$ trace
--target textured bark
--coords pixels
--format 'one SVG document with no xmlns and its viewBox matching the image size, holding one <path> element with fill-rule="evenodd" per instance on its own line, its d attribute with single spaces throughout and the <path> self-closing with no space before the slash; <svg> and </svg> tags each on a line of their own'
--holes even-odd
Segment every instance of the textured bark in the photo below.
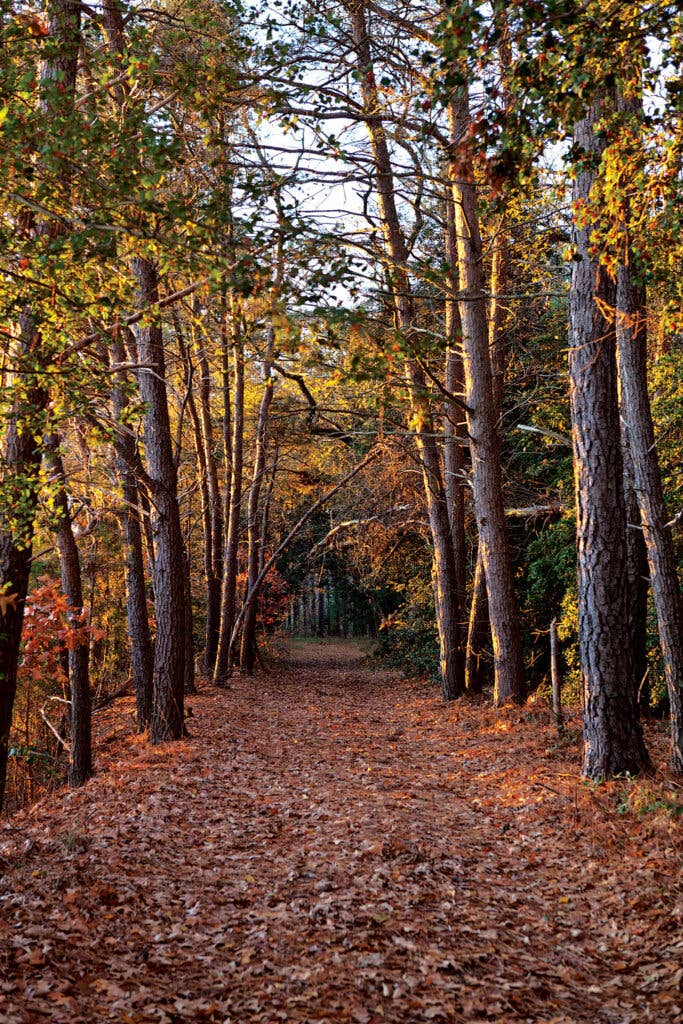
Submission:
<svg viewBox="0 0 683 1024">
<path fill-rule="evenodd" d="M 12 715 L 16 693 L 17 671 L 25 605 L 30 572 L 34 516 L 41 456 L 36 437 L 48 397 L 42 389 L 36 387 L 29 391 L 26 401 L 16 405 L 6 431 L 2 462 L 4 486 L 10 480 L 7 510 L 0 513 L 0 585 L 2 594 L 8 599 L 0 616 L 0 812 L 3 806 Z M 22 506 L 27 511 L 20 524 L 8 522 L 7 512 L 14 516 Z M 24 354 L 28 355 L 35 336 L 31 333 L 24 341 Z"/>
<path fill-rule="evenodd" d="M 136 473 L 138 458 L 136 441 L 125 422 L 127 400 L 122 381 L 113 388 L 112 399 L 114 418 L 119 427 L 114 442 L 116 472 L 119 480 L 123 500 L 118 515 L 122 533 L 125 562 L 126 609 L 131 650 L 131 662 L 136 701 L 138 730 L 142 732 L 151 726 L 153 673 L 153 656 L 146 593 L 140 503 Z M 119 364 L 125 362 L 125 350 L 119 339 L 113 339 L 111 346 L 112 361 Z"/>
<path fill-rule="evenodd" d="M 492 295 L 489 312 L 489 349 L 491 358 L 493 403 L 495 411 L 496 423 L 500 425 L 503 403 L 503 390 L 505 370 L 505 346 L 504 341 L 506 313 L 502 297 L 507 286 L 509 257 L 506 237 L 499 228 L 494 244 L 490 287 Z M 488 598 L 482 546 L 478 544 L 477 555 L 473 583 L 467 642 L 466 665 L 466 689 L 472 693 L 481 693 L 486 678 L 489 653 L 487 649 L 490 637 Z"/>
<path fill-rule="evenodd" d="M 266 352 L 263 362 L 264 388 L 259 408 L 255 442 L 255 451 L 253 473 L 248 500 L 248 519 L 247 523 L 248 537 L 247 594 L 251 592 L 256 584 L 262 562 L 260 555 L 261 543 L 261 528 L 259 514 L 259 503 L 261 490 L 266 468 L 266 446 L 268 422 L 273 393 L 272 365 L 275 335 L 272 326 L 269 330 Z M 257 647 L 256 640 L 257 601 L 253 600 L 245 611 L 243 619 L 240 664 L 241 669 L 247 672 L 252 672 L 255 664 Z"/>
<path fill-rule="evenodd" d="M 647 554 L 641 523 L 639 506 L 635 487 L 634 470 L 623 406 L 620 401 L 622 458 L 624 475 L 624 497 L 627 525 L 626 529 L 629 631 L 635 680 L 638 690 L 638 698 L 641 714 L 649 714 L 650 687 L 648 683 L 647 642 L 647 625 L 649 578 Z"/>
<path fill-rule="evenodd" d="M 184 730 L 184 704 L 186 617 L 184 576 L 185 565 L 177 493 L 177 472 L 174 456 L 165 379 L 165 359 L 161 326 L 149 313 L 150 323 L 136 331 L 140 359 L 151 371 L 137 370 L 140 395 L 145 404 L 144 439 L 148 479 L 153 506 L 152 517 L 155 551 L 153 571 L 157 631 L 154 648 L 153 699 L 151 737 L 155 743 L 181 738 Z M 136 257 L 133 262 L 141 308 L 153 307 L 158 301 L 158 279 L 156 269 L 148 260 Z"/>
<path fill-rule="evenodd" d="M 427 508 L 434 551 L 434 590 L 439 638 L 442 692 L 446 701 L 455 698 L 464 691 L 464 653 L 461 630 L 461 613 L 455 557 L 439 454 L 424 372 L 415 358 L 407 358 L 405 374 L 410 398 L 413 430 L 422 469 Z M 363 112 L 373 154 L 377 199 L 387 251 L 391 262 L 390 272 L 397 326 L 406 337 L 410 349 L 415 342 L 416 315 L 410 279 L 407 269 L 408 251 L 397 210 L 393 170 L 372 65 L 372 54 L 366 26 L 365 5 L 361 3 L 349 7 L 352 35 L 360 77 Z"/>
<path fill-rule="evenodd" d="M 233 321 L 236 333 L 233 348 L 234 374 L 233 403 L 233 426 L 231 442 L 232 460 L 229 492 L 226 487 L 227 532 L 221 595 L 221 608 L 219 638 L 214 671 L 214 682 L 220 686 L 228 676 L 230 669 L 231 644 L 236 614 L 236 595 L 240 517 L 241 512 L 243 472 L 244 424 L 244 349 L 236 318 Z"/>
<path fill-rule="evenodd" d="M 48 443 L 48 465 L 55 490 L 54 506 L 59 518 L 56 529 L 56 542 L 60 558 L 61 588 L 68 601 L 67 620 L 73 629 L 78 630 L 83 624 L 83 595 L 80 557 L 72 526 L 66 487 L 66 476 L 57 438 L 52 438 Z M 92 714 L 89 673 L 89 647 L 87 639 L 70 647 L 68 651 L 68 675 L 70 687 L 70 701 L 71 753 L 69 767 L 69 784 L 74 787 L 82 785 L 93 775 L 91 730 Z"/>
<path fill-rule="evenodd" d="M 509 269 L 509 242 L 505 229 L 505 217 L 496 230 L 493 242 L 490 284 L 491 297 L 489 311 L 489 346 L 491 365 L 493 402 L 499 430 L 503 407 L 506 353 L 505 341 L 507 313 L 503 299 L 508 285 Z M 468 629 L 465 673 L 467 692 L 480 693 L 486 680 L 490 663 L 489 644 L 491 635 L 486 578 L 482 545 L 478 542 Z M 510 34 L 506 13 L 498 8 L 494 16 L 499 36 L 498 45 L 498 58 L 501 70 L 502 102 L 507 112 L 513 103 L 507 86 L 512 60 Z M 451 126 L 458 120 L 461 112 L 455 105 L 451 111 Z"/>
<path fill-rule="evenodd" d="M 482 247 L 477 208 L 477 192 L 471 155 L 464 144 L 459 150 L 449 167 L 455 205 L 459 263 L 459 282 L 463 300 L 460 305 L 463 339 L 463 359 L 465 379 L 465 397 L 472 464 L 472 483 L 483 570 L 485 574 L 494 657 L 494 700 L 497 705 L 523 699 L 524 670 L 517 603 L 504 510 L 497 411 L 495 406 L 490 357 Z M 451 108 L 451 118 L 462 116 L 463 103 L 457 111 Z"/>
<path fill-rule="evenodd" d="M 481 693 L 485 683 L 490 674 L 490 662 L 491 658 L 489 646 L 491 634 L 489 620 L 487 586 L 481 543 L 478 543 L 473 579 L 467 639 L 465 677 L 467 692 L 473 694 Z"/>
<path fill-rule="evenodd" d="M 466 575 L 467 557 L 465 523 L 465 453 L 468 443 L 464 409 L 461 404 L 464 391 L 464 378 L 461 349 L 462 341 L 462 329 L 457 299 L 448 297 L 445 304 L 446 352 L 445 387 L 451 398 L 446 399 L 444 413 L 444 485 L 454 557 L 459 609 L 462 615 L 466 604 Z M 455 227 L 455 212 L 451 195 L 446 199 L 447 223 L 445 234 L 445 247 L 449 270 L 448 286 L 453 296 L 456 295 L 458 283 L 457 260 L 457 237 Z"/>
<path fill-rule="evenodd" d="M 617 332 L 622 416 L 632 457 L 632 471 L 647 555 L 670 705 L 671 727 L 671 744 L 670 761 L 672 769 L 679 773 L 683 772 L 683 606 L 671 530 L 666 524 L 667 520 L 647 385 L 647 331 L 644 293 L 632 282 L 630 268 L 625 266 L 618 270 L 617 307 Z"/>
<path fill-rule="evenodd" d="M 193 628 L 193 604 L 190 565 L 186 547 L 183 545 L 183 559 L 184 607 L 184 625 L 185 659 L 183 691 L 185 695 L 197 694 L 195 671 L 194 637 Z"/>
<path fill-rule="evenodd" d="M 211 376 L 205 349 L 197 331 L 195 331 L 194 346 L 197 358 L 199 375 L 198 386 L 199 435 L 203 454 L 204 487 L 206 492 L 209 534 L 207 539 L 208 556 L 206 566 L 206 628 L 205 659 L 206 669 L 209 674 L 213 673 L 220 630 L 220 609 L 221 581 L 223 573 L 223 546 L 224 524 L 217 463 L 214 447 L 211 408 Z M 199 311 L 195 307 L 195 317 L 199 317 Z"/>
<path fill-rule="evenodd" d="M 577 512 L 578 593 L 579 640 L 584 712 L 584 775 L 598 779 L 626 772 L 637 773 L 648 763 L 638 712 L 628 613 L 626 529 L 617 387 L 614 311 L 617 287 L 591 252 L 591 227 L 574 228 L 575 257 L 570 298 L 571 333 L 570 364 L 570 390 Z M 598 100 L 589 113 L 575 128 L 575 147 L 585 155 L 577 170 L 572 194 L 576 205 L 582 207 L 589 198 L 596 174 L 595 163 L 602 149 L 594 131 L 600 108 Z"/>
</svg>

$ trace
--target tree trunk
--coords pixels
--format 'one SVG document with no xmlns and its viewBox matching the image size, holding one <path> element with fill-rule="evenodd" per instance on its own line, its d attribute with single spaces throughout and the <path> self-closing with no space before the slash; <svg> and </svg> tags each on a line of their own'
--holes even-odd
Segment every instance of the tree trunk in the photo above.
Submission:
<svg viewBox="0 0 683 1024">
<path fill-rule="evenodd" d="M 42 432 L 41 424 L 47 403 L 47 394 L 37 384 L 28 391 L 25 400 L 16 403 L 6 431 L 2 463 L 3 486 L 7 488 L 6 503 L 0 512 L 0 591 L 4 599 L 0 608 L 0 812 L 3 807 L 12 716 L 16 693 L 17 673 L 25 604 L 30 574 L 35 507 L 41 459 L 37 438 Z M 22 354 L 30 358 L 36 337 L 29 322 L 24 325 L 25 329 Z"/>
<path fill-rule="evenodd" d="M 647 333 L 644 293 L 632 282 L 630 264 L 619 268 L 617 292 L 617 334 L 622 414 L 631 455 L 633 476 L 648 561 L 670 705 L 671 727 L 671 743 L 670 762 L 673 771 L 683 773 L 683 608 L 671 530 L 668 526 L 647 385 Z"/>
<path fill-rule="evenodd" d="M 627 525 L 626 536 L 627 562 L 629 629 L 635 680 L 641 714 L 648 715 L 650 702 L 650 688 L 648 684 L 647 628 L 649 579 L 647 553 L 641 523 L 638 500 L 635 488 L 633 463 L 626 424 L 625 412 L 620 400 L 620 415 L 622 458 L 624 470 L 624 496 Z"/>
<path fill-rule="evenodd" d="M 272 363 L 275 337 L 274 330 L 271 325 L 268 332 L 267 347 L 263 362 L 264 389 L 259 409 L 256 433 L 253 474 L 248 501 L 248 534 L 247 595 L 253 590 L 259 575 L 261 534 L 259 516 L 259 500 L 266 467 L 266 445 L 268 421 L 273 395 Z M 258 602 L 254 600 L 248 606 L 243 617 L 242 638 L 240 657 L 240 667 L 247 672 L 253 672 L 256 656 L 256 627 Z"/>
<path fill-rule="evenodd" d="M 220 611 L 221 581 L 223 573 L 223 542 L 224 524 L 218 474 L 218 467 L 213 444 L 213 424 L 211 414 L 211 375 L 204 345 L 195 326 L 194 335 L 194 345 L 198 362 L 199 376 L 198 387 L 200 435 L 205 473 L 204 485 L 208 502 L 209 548 L 210 556 L 207 562 L 206 621 L 205 663 L 207 673 L 211 676 L 214 668 L 220 628 Z M 195 305 L 195 319 L 200 315 Z"/>
<path fill-rule="evenodd" d="M 494 657 L 494 701 L 498 706 L 510 700 L 523 700 L 524 672 L 518 611 L 504 510 L 497 411 L 495 406 L 489 346 L 482 247 L 477 209 L 477 191 L 471 154 L 462 146 L 457 159 L 450 162 L 450 172 L 456 215 L 460 289 L 464 296 L 460 309 L 463 334 L 463 359 L 465 379 L 465 397 L 472 464 L 472 483 L 483 570 L 485 574 Z M 451 118 L 456 115 L 451 107 Z"/>
<path fill-rule="evenodd" d="M 112 392 L 113 415 L 118 427 L 114 442 L 116 471 L 120 482 L 123 501 L 119 514 L 124 548 L 126 606 L 131 652 L 131 661 L 136 701 L 138 731 L 142 732 L 151 726 L 152 712 L 153 656 L 146 591 L 139 493 L 136 472 L 139 457 L 135 439 L 125 421 L 127 401 L 123 387 L 117 383 Z M 114 339 L 111 345 L 113 363 L 124 363 L 125 351 L 120 340 Z"/>
<path fill-rule="evenodd" d="M 0 616 L 0 811 L 4 797 L 9 739 L 16 688 L 17 670 L 31 560 L 31 550 L 41 456 L 39 439 L 44 435 L 48 394 L 34 373 L 34 367 L 50 360 L 51 354 L 42 352 L 42 339 L 29 309 L 20 316 L 20 340 L 17 358 L 19 363 L 26 361 L 26 372 L 22 373 L 24 397 L 16 402 L 6 427 L 2 469 L 4 479 L 12 481 L 8 489 L 11 500 L 6 509 L 0 510 L 0 592 L 5 598 Z M 68 121 L 73 113 L 81 36 L 80 7 L 61 0 L 54 0 L 48 5 L 50 53 L 41 70 L 40 109 L 46 120 L 46 130 L 56 134 L 63 129 L 68 132 Z M 70 178 L 69 163 L 53 153 L 52 159 L 64 165 L 56 172 L 66 192 Z M 42 233 L 43 224 L 32 224 L 35 234 Z"/>
<path fill-rule="evenodd" d="M 183 545 L 183 562 L 184 570 L 183 574 L 184 588 L 184 632 L 185 646 L 184 695 L 197 694 L 195 674 L 192 598 L 191 571 L 187 548 Z"/>
<path fill-rule="evenodd" d="M 500 226 L 494 241 L 490 289 L 492 294 L 489 312 L 489 346 L 492 374 L 492 390 L 497 429 L 499 429 L 502 415 L 505 367 L 505 345 L 504 340 L 506 314 L 502 300 L 507 284 L 509 258 L 507 242 Z M 469 693 L 478 693 L 482 691 L 486 676 L 486 669 L 489 659 L 488 645 L 491 634 L 489 616 L 487 588 L 482 546 L 478 542 L 470 612 L 466 656 L 466 688 Z"/>
<path fill-rule="evenodd" d="M 489 643 L 491 634 L 488 609 L 487 585 L 481 544 L 478 542 L 473 582 L 467 640 L 465 677 L 467 693 L 478 694 L 482 692 L 484 684 L 490 672 L 490 658 Z"/>
<path fill-rule="evenodd" d="M 75 788 L 82 785 L 93 775 L 91 729 L 92 722 L 91 697 L 89 675 L 89 653 L 88 640 L 81 637 L 80 642 L 72 642 L 68 651 L 68 674 L 70 690 L 71 757 L 69 767 L 69 784 Z M 80 558 L 77 544 L 73 533 L 66 488 L 66 476 L 57 438 L 51 438 L 48 442 L 48 463 L 55 491 L 54 506 L 59 518 L 56 529 L 56 542 L 60 557 L 62 591 L 68 600 L 67 620 L 72 630 L 83 629 L 83 596 Z"/>
<path fill-rule="evenodd" d="M 221 686 L 229 674 L 231 641 L 236 614 L 237 565 L 242 492 L 244 433 L 244 349 L 237 322 L 235 317 L 233 322 L 236 333 L 233 347 L 234 375 L 232 453 L 232 466 L 229 496 L 226 490 L 227 514 L 225 518 L 228 523 L 221 595 L 221 609 L 219 639 L 214 670 L 214 683 Z"/>
<path fill-rule="evenodd" d="M 153 698 L 151 736 L 154 743 L 181 738 L 184 730 L 185 641 L 186 635 L 185 617 L 184 554 L 177 495 L 177 473 L 173 449 L 165 377 L 165 359 L 161 326 L 157 319 L 136 331 L 140 361 L 151 369 L 137 371 L 140 393 L 145 406 L 144 442 L 153 510 L 152 514 L 155 550 L 153 573 L 157 630 L 154 651 Z M 133 267 L 137 279 L 140 307 L 152 310 L 158 301 L 158 278 L 155 266 L 146 259 L 135 257 Z"/>
<path fill-rule="evenodd" d="M 569 365 L 577 513 L 579 642 L 584 710 L 584 774 L 596 780 L 625 772 L 636 774 L 648 763 L 639 717 L 629 630 L 626 547 L 626 526 L 616 373 L 615 326 L 610 310 L 615 308 L 616 287 L 592 251 L 590 226 L 574 227 L 575 255 L 570 296 L 571 342 Z M 585 154 L 584 163 L 578 166 L 572 195 L 577 209 L 588 202 L 596 176 L 595 163 L 604 147 L 596 138 L 595 125 L 601 107 L 597 99 L 588 116 L 575 126 L 575 148 Z"/>
<path fill-rule="evenodd" d="M 446 352 L 445 387 L 451 397 L 446 399 L 444 413 L 444 485 L 454 557 L 459 610 L 462 615 L 466 606 L 466 579 L 467 557 L 465 522 L 465 452 L 468 442 L 464 410 L 461 403 L 464 397 L 464 377 L 462 361 L 462 328 L 456 295 L 458 284 L 457 251 L 457 238 L 455 226 L 455 212 L 451 194 L 446 199 L 446 218 L 445 245 L 449 271 L 448 287 L 451 292 L 445 303 Z"/>
<path fill-rule="evenodd" d="M 439 640 L 442 691 L 446 701 L 455 698 L 464 691 L 464 653 L 461 635 L 461 613 L 455 557 L 437 442 L 424 373 L 415 357 L 406 359 L 405 374 L 410 398 L 413 430 L 421 463 L 427 508 L 434 551 L 434 589 Z M 360 78 L 364 117 L 373 153 L 377 199 L 387 251 L 391 262 L 391 282 L 397 326 L 403 333 L 410 349 L 416 345 L 416 315 L 408 269 L 408 251 L 397 210 L 393 172 L 387 139 L 381 115 L 381 106 L 372 67 L 372 54 L 366 26 L 365 5 L 361 3 L 348 7 Z"/>
</svg>

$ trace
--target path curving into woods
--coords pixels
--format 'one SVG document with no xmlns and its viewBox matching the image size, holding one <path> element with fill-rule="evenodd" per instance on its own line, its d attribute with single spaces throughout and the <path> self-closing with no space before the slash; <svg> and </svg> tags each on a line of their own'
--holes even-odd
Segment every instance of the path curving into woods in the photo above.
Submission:
<svg viewBox="0 0 683 1024">
<path fill-rule="evenodd" d="M 670 815 L 617 813 L 618 783 L 597 790 L 578 781 L 576 746 L 555 744 L 549 715 L 541 708 L 495 713 L 482 705 L 443 705 L 434 688 L 372 669 L 354 643 L 293 643 L 289 663 L 265 675 L 234 679 L 229 692 L 206 689 L 192 700 L 191 736 L 181 743 L 152 749 L 132 734 L 125 700 L 100 725 L 98 774 L 82 791 L 59 793 L 0 827 L 0 1022 L 110 1022 L 328 1022 L 332 1024 L 515 1021 L 555 1024 L 669 1024 L 683 1019 L 683 892 L 680 875 L 681 844 Z"/>
</svg>

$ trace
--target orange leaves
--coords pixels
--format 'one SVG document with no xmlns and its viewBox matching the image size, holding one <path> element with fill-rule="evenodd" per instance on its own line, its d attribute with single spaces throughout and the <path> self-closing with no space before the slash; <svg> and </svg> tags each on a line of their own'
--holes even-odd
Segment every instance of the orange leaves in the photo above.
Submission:
<svg viewBox="0 0 683 1024">
<path fill-rule="evenodd" d="M 17 606 L 18 594 L 14 593 L 9 594 L 0 594 L 0 616 L 4 617 L 9 609 L 16 609 Z"/>
<path fill-rule="evenodd" d="M 230 693 L 206 690 L 192 699 L 191 737 L 179 745 L 151 749 L 132 737 L 131 698 L 95 717 L 112 742 L 99 741 L 99 762 L 110 766 L 84 788 L 44 803 L 0 833 L 0 862 L 6 867 L 0 933 L 0 990 L 10 1019 L 76 1024 L 109 1019 L 136 1024 L 191 1021 L 267 1024 L 332 1021 L 336 1024 L 403 1024 L 430 1020 L 453 1024 L 622 1020 L 680 1020 L 679 841 L 673 832 L 653 835 L 649 820 L 620 814 L 615 801 L 626 780 L 595 790 L 576 779 L 576 749 L 547 747 L 555 739 L 552 717 L 539 703 L 531 711 L 504 710 L 505 731 L 496 729 L 500 716 L 482 703 L 445 706 L 432 687 L 367 668 L 355 644 L 300 643 L 290 649 L 288 661 L 267 674 L 232 678 Z M 1 975 L 4 953 L 16 954 L 7 988 Z"/>
<path fill-rule="evenodd" d="M 50 577 L 44 576 L 39 579 L 39 586 L 32 591 L 27 598 L 24 619 L 22 658 L 20 670 L 21 675 L 43 685 L 48 689 L 61 688 L 66 682 L 62 660 L 64 652 L 78 648 L 104 636 L 104 632 L 96 628 L 90 628 L 87 623 L 87 613 L 83 609 L 77 615 L 70 608 L 58 582 Z"/>
</svg>

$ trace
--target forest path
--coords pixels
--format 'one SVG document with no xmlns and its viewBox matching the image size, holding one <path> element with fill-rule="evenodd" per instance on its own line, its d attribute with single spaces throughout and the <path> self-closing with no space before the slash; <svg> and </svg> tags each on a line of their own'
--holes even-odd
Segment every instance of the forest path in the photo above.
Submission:
<svg viewBox="0 0 683 1024">
<path fill-rule="evenodd" d="M 149 1022 L 299 1022 L 420 1024 L 424 1021 L 666 1024 L 683 1019 L 680 851 L 670 817 L 616 815 L 617 788 L 592 789 L 577 780 L 577 750 L 556 745 L 549 715 L 543 710 L 498 712 L 465 704 L 444 707 L 434 688 L 370 668 L 356 645 L 326 646 L 311 641 L 292 645 L 289 663 L 251 678 L 235 678 L 228 693 L 206 689 L 192 700 L 191 737 L 181 743 L 153 749 L 131 734 L 124 700 L 100 729 L 99 775 L 82 790 L 50 797 L 0 828 L 0 1021 L 141 1024 Z"/>
</svg>

